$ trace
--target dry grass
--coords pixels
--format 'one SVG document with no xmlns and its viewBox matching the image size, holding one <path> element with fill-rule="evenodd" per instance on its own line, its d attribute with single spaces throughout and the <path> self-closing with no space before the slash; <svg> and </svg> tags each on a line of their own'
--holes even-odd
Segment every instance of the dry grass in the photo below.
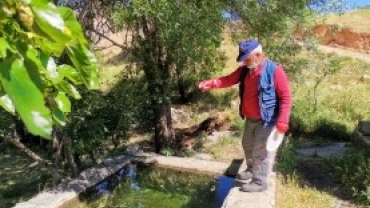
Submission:
<svg viewBox="0 0 370 208">
<path fill-rule="evenodd" d="M 228 58 L 226 62 L 226 66 L 222 73 L 223 75 L 229 73 L 230 73 L 235 70 L 238 66 L 239 65 L 237 61 L 236 62 L 236 57 L 237 57 L 239 52 L 238 45 L 236 42 L 233 42 L 229 34 L 225 33 L 223 37 L 222 45 L 221 46 L 220 51 L 224 52 L 225 54 Z"/>
<path fill-rule="evenodd" d="M 112 87 L 114 87 L 114 85 L 120 81 L 120 76 L 125 69 L 126 65 L 124 63 L 123 65 L 117 66 L 108 66 L 100 67 L 99 71 L 100 83 L 100 87 L 101 91 L 105 92 L 109 92 Z"/>
<path fill-rule="evenodd" d="M 356 10 L 342 14 L 338 15 L 339 14 L 331 14 L 327 16 L 324 17 L 324 22 L 328 24 L 336 24 L 340 26 L 341 27 L 346 27 L 352 29 L 357 32 L 366 33 L 370 33 L 370 9 L 358 9 L 360 10 Z"/>
<path fill-rule="evenodd" d="M 353 59 L 333 56 L 333 58 L 338 59 L 342 66 L 341 70 L 333 74 L 327 75 L 318 86 L 316 98 L 317 100 L 317 112 L 313 112 L 314 97 L 313 92 L 314 86 L 319 79 L 324 76 L 322 69 L 330 66 L 321 65 L 321 61 L 314 59 L 311 63 L 316 65 L 315 69 L 305 69 L 299 75 L 299 79 L 291 82 L 292 86 L 294 105 L 293 114 L 307 125 L 308 128 L 314 128 L 318 121 L 322 119 L 333 122 L 339 123 L 349 131 L 353 131 L 359 120 L 370 119 L 370 108 L 361 107 L 370 102 L 369 92 L 370 86 L 370 82 L 362 77 L 369 76 L 369 64 Z M 314 54 L 308 54 L 306 55 L 315 58 Z"/>
<path fill-rule="evenodd" d="M 327 193 L 305 186 L 300 185 L 298 181 L 299 180 L 297 175 L 291 175 L 286 181 L 280 174 L 277 179 L 276 203 L 276 207 L 279 208 L 325 208 L 334 207 L 335 200 L 332 196 Z"/>
<path fill-rule="evenodd" d="M 241 142 L 241 138 L 237 137 L 221 137 L 216 143 L 208 147 L 206 147 L 206 152 L 212 154 L 215 159 L 216 160 L 220 162 L 231 163 L 233 160 L 238 159 L 243 159 L 244 155 Z"/>
</svg>

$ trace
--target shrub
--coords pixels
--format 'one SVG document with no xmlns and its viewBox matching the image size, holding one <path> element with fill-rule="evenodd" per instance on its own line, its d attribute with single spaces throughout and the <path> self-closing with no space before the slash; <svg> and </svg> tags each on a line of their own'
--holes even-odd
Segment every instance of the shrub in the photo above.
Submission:
<svg viewBox="0 0 370 208">
<path fill-rule="evenodd" d="M 333 174 L 343 187 L 353 195 L 356 202 L 367 205 L 370 205 L 370 151 L 365 149 L 356 149 L 352 147 L 346 153 L 341 159 L 332 160 L 328 161 L 328 164 L 332 164 L 334 174 Z"/>
</svg>

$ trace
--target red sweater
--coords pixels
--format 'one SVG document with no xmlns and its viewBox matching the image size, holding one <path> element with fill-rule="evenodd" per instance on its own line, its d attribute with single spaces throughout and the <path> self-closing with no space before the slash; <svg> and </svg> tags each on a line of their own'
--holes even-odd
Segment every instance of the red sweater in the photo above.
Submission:
<svg viewBox="0 0 370 208">
<path fill-rule="evenodd" d="M 258 96 L 258 90 L 259 80 L 262 70 L 261 66 L 253 70 L 246 76 L 244 84 L 245 89 L 242 97 L 243 101 L 242 111 L 242 115 L 248 118 L 255 119 L 261 119 L 260 110 Z M 275 88 L 279 102 L 279 113 L 277 121 L 279 123 L 283 123 L 288 124 L 291 111 L 291 107 L 292 103 L 291 98 L 291 92 L 288 79 L 286 74 L 281 66 L 277 65 L 275 72 L 274 79 Z M 214 83 L 216 88 L 225 88 L 233 85 L 239 83 L 240 71 L 243 69 L 240 67 L 230 74 L 222 77 L 216 78 Z"/>
</svg>

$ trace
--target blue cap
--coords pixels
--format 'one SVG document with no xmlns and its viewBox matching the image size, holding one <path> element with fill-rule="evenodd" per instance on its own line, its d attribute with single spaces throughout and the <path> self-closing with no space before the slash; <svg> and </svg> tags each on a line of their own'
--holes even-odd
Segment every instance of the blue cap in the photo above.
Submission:
<svg viewBox="0 0 370 208">
<path fill-rule="evenodd" d="M 236 60 L 239 62 L 241 62 L 245 60 L 250 54 L 250 53 L 260 45 L 258 41 L 256 40 L 243 40 L 239 45 L 239 54 Z"/>
</svg>

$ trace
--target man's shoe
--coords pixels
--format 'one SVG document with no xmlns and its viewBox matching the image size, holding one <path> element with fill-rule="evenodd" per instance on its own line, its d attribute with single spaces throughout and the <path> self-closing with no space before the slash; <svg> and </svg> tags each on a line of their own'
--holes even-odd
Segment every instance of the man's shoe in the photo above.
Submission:
<svg viewBox="0 0 370 208">
<path fill-rule="evenodd" d="M 248 192 L 261 192 L 267 190 L 267 184 L 265 183 L 259 183 L 259 181 L 254 181 L 252 180 L 249 184 L 245 184 L 241 187 L 241 191 Z"/>
<path fill-rule="evenodd" d="M 252 177 L 253 175 L 251 171 L 247 170 L 239 173 L 238 174 L 236 178 L 240 180 L 246 181 L 252 179 Z"/>
</svg>

